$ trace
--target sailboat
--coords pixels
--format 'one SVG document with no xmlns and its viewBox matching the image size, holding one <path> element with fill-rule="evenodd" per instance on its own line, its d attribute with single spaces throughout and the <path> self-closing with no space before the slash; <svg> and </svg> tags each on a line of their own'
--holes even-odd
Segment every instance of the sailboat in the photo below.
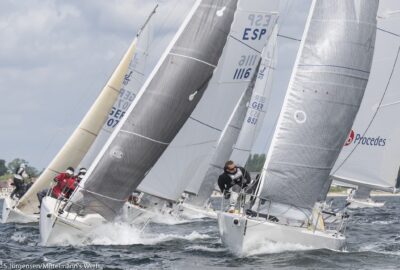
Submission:
<svg viewBox="0 0 400 270">
<path fill-rule="evenodd" d="M 379 5 L 377 34 L 374 57 L 370 77 L 365 95 L 353 127 L 338 159 L 332 171 L 332 177 L 337 185 L 355 187 L 355 191 L 351 192 L 348 201 L 350 203 L 349 208 L 359 208 L 382 207 L 384 202 L 377 202 L 370 198 L 371 189 L 395 193 L 400 187 L 400 179 L 399 175 L 400 165 L 400 148 L 399 129 L 396 124 L 400 109 L 399 103 L 400 99 L 398 88 L 400 84 L 400 65 L 399 61 L 400 35 L 400 3 L 396 1 L 388 1 L 382 0 Z"/>
<path fill-rule="evenodd" d="M 145 177 L 177 134 L 200 100 L 213 74 L 226 43 L 238 1 L 230 0 L 213 1 L 209 0 L 197 0 L 195 4 L 170 44 L 131 105 L 122 121 L 116 128 L 89 169 L 84 179 L 72 195 L 63 213 L 58 213 L 59 207 L 64 203 L 49 197 L 44 198 L 41 210 L 40 226 L 41 242 L 45 244 L 51 244 L 57 241 L 62 234 L 79 239 L 84 239 L 84 232 L 106 221 L 113 221 L 121 213 L 121 209 L 128 198 Z"/>
<path fill-rule="evenodd" d="M 254 142 L 260 130 L 269 101 L 272 82 L 272 76 L 275 64 L 275 59 L 276 41 L 278 30 L 276 23 L 261 56 L 261 61 L 258 71 L 254 76 L 252 82 L 242 96 L 225 127 L 215 147 L 213 156 L 203 180 L 197 189 L 196 195 L 192 195 L 179 205 L 183 216 L 195 216 L 200 213 L 210 218 L 217 218 L 217 214 L 210 204 L 210 198 L 214 190 L 215 185 L 219 175 L 223 171 L 224 163 L 229 159 L 233 160 L 238 164 L 245 164 L 251 151 Z"/>
<path fill-rule="evenodd" d="M 90 109 L 64 145 L 39 177 L 25 194 L 17 201 L 7 198 L 3 202 L 2 223 L 11 222 L 26 223 L 39 221 L 37 192 L 49 187 L 56 175 L 64 171 L 68 166 L 77 167 L 85 157 L 86 162 L 89 154 L 98 151 L 98 146 L 104 139 L 113 130 L 124 114 L 127 107 L 134 99 L 142 83 L 145 64 L 147 55 L 148 42 L 148 24 L 152 16 L 156 12 L 157 6 L 156 6 L 134 39 L 107 83 Z"/>
<path fill-rule="evenodd" d="M 313 0 L 310 9 L 297 57 L 282 107 L 268 149 L 258 188 L 254 196 L 241 201 L 235 213 L 219 212 L 218 217 L 219 229 L 222 241 L 234 254 L 245 255 L 249 250 L 263 246 L 267 242 L 274 242 L 301 245 L 316 249 L 325 248 L 336 250 L 342 249 L 345 244 L 344 228 L 343 223 L 347 216 L 343 214 L 332 229 L 328 225 L 322 202 L 326 197 L 330 183 L 329 174 L 349 133 L 362 99 L 368 81 L 372 60 L 376 29 L 376 20 L 378 1 L 345 0 L 341 1 Z M 338 218 L 340 213 L 334 213 Z"/>
</svg>

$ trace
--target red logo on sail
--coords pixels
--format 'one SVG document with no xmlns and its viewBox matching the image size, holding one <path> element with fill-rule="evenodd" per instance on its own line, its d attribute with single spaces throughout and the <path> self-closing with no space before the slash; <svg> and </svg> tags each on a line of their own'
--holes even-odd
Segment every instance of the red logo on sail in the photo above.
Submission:
<svg viewBox="0 0 400 270">
<path fill-rule="evenodd" d="M 353 130 L 352 129 L 348 137 L 348 138 L 345 143 L 345 147 L 346 146 L 350 145 L 353 141 L 355 136 L 355 134 Z"/>
</svg>

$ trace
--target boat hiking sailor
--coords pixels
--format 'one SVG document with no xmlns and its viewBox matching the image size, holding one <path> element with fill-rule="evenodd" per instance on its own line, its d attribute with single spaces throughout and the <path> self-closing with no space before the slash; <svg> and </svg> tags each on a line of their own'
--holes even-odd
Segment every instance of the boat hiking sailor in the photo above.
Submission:
<svg viewBox="0 0 400 270">
<path fill-rule="evenodd" d="M 224 194 L 225 198 L 230 200 L 229 203 L 230 206 L 228 211 L 233 213 L 240 191 L 246 187 L 250 184 L 251 180 L 250 174 L 248 172 L 244 167 L 236 166 L 233 161 L 230 160 L 225 163 L 224 172 L 219 176 L 218 181 L 218 185 L 222 193 Z"/>
<path fill-rule="evenodd" d="M 66 171 L 63 173 L 61 173 L 54 178 L 53 181 L 57 183 L 56 184 L 52 189 L 52 194 L 51 192 L 52 197 L 56 198 L 56 199 L 60 197 L 65 195 L 64 193 L 67 185 L 69 181 L 69 179 L 73 178 L 74 174 L 74 170 L 72 167 L 68 167 Z"/>
<path fill-rule="evenodd" d="M 51 191 L 50 195 L 55 198 L 58 199 L 63 193 L 67 185 L 68 180 L 72 178 L 73 178 L 74 173 L 74 169 L 72 167 L 68 167 L 66 171 L 57 175 L 53 180 L 56 184 L 51 190 Z M 40 209 L 41 207 L 41 203 L 44 197 L 49 193 L 49 189 L 45 189 L 37 193 L 39 204 L 38 208 Z"/>
<path fill-rule="evenodd" d="M 26 172 L 26 165 L 27 164 L 23 163 L 16 169 L 14 176 L 12 185 L 16 186 L 15 187 L 15 188 L 11 194 L 10 196 L 12 200 L 13 200 L 15 195 L 18 199 L 22 197 L 23 193 L 25 192 L 24 183 L 24 179 L 29 177 L 27 173 Z"/>
<path fill-rule="evenodd" d="M 69 198 L 79 183 L 83 178 L 87 171 L 87 169 L 83 167 L 79 169 L 78 174 L 72 177 L 68 178 L 62 192 L 63 193 L 63 197 L 68 198 Z"/>
</svg>

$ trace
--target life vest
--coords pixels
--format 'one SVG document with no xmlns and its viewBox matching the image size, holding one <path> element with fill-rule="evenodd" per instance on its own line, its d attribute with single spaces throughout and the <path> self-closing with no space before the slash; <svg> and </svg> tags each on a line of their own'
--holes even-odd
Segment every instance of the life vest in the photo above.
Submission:
<svg viewBox="0 0 400 270">
<path fill-rule="evenodd" d="M 25 173 L 25 169 L 21 167 L 20 167 L 16 169 L 14 176 L 14 178 L 21 180 L 23 180 L 23 178 Z"/>
<path fill-rule="evenodd" d="M 57 183 L 56 186 L 53 187 L 53 196 L 56 198 L 60 197 L 64 189 L 65 187 L 66 189 L 67 182 L 70 177 L 65 173 L 61 173 L 54 178 Z"/>
<path fill-rule="evenodd" d="M 234 174 L 229 174 L 227 175 L 231 178 L 232 182 L 233 185 L 239 183 L 243 182 L 242 181 L 243 175 L 242 171 L 238 168 L 237 167 L 237 172 Z"/>
</svg>

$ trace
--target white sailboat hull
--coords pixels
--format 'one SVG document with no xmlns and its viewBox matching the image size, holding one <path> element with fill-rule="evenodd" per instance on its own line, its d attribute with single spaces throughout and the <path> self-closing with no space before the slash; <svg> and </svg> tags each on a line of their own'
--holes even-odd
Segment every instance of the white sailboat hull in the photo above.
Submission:
<svg viewBox="0 0 400 270">
<path fill-rule="evenodd" d="M 42 203 L 39 226 L 40 228 L 40 236 L 41 244 L 45 245 L 74 244 L 80 244 L 88 240 L 88 233 L 97 227 L 108 222 L 103 217 L 98 214 L 87 214 L 83 216 L 79 216 L 66 212 L 60 215 L 58 212 L 58 202 L 56 199 L 49 197 L 45 197 Z M 122 211 L 123 215 L 122 219 L 132 225 L 146 224 L 154 214 L 148 210 L 126 203 Z"/>
<path fill-rule="evenodd" d="M 39 215 L 37 214 L 27 214 L 23 212 L 19 209 L 15 207 L 15 201 L 10 198 L 11 197 L 5 197 L 3 203 L 2 214 L 2 218 L 1 222 L 4 223 L 35 223 L 39 221 Z"/>
<path fill-rule="evenodd" d="M 350 209 L 354 209 L 371 208 L 379 208 L 384 206 L 385 204 L 385 202 L 378 202 L 374 201 L 371 199 L 362 200 L 360 199 L 356 199 L 352 198 L 354 199 L 348 199 L 347 202 L 350 203 L 347 207 Z"/>
<path fill-rule="evenodd" d="M 244 255 L 263 246 L 266 243 L 270 242 L 274 243 L 293 244 L 312 249 L 321 249 L 342 250 L 345 244 L 345 237 L 332 231 L 315 231 L 302 227 L 296 227 L 279 224 L 272 222 L 268 222 L 264 219 L 260 220 L 250 219 L 241 215 L 220 212 L 218 215 L 218 222 L 221 238 L 224 245 L 233 253 L 240 256 Z"/>
<path fill-rule="evenodd" d="M 97 214 L 88 214 L 84 216 L 77 216 L 74 214 L 68 214 L 67 212 L 62 215 L 58 214 L 57 200 L 51 197 L 43 198 L 40 214 L 40 220 L 39 224 L 41 245 L 54 245 L 66 243 L 72 243 L 76 244 L 86 240 L 85 236 L 89 230 L 104 223 L 105 219 Z"/>
</svg>

